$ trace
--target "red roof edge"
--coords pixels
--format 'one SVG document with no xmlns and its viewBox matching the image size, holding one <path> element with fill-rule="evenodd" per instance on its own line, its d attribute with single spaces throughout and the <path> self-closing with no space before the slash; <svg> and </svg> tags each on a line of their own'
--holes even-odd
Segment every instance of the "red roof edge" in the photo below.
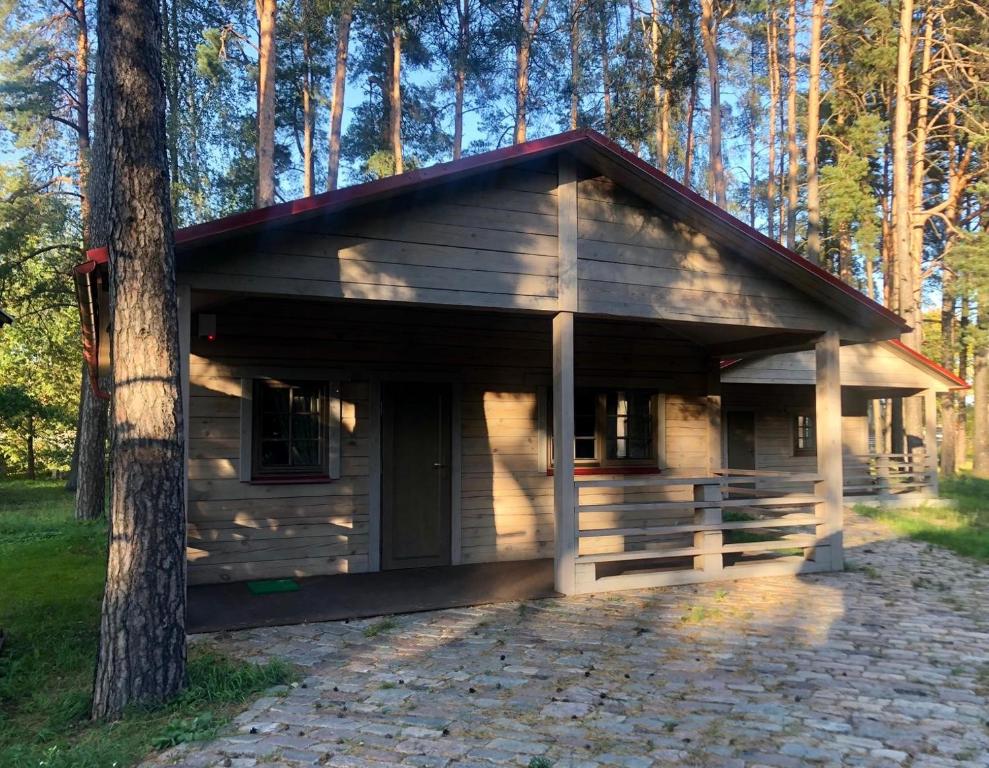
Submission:
<svg viewBox="0 0 989 768">
<path fill-rule="evenodd" d="M 430 183 L 497 167 L 515 161 L 586 142 L 640 171 L 668 192 L 681 198 L 782 258 L 831 286 L 905 332 L 910 328 L 903 318 L 828 272 L 750 226 L 593 129 L 583 128 L 522 143 L 400 174 L 267 207 L 235 214 L 177 230 L 174 238 L 177 246 L 191 245 L 197 241 L 229 234 L 260 225 L 282 222 L 298 214 L 326 211 L 363 203 Z"/>
<path fill-rule="evenodd" d="M 98 248 L 94 248 L 87 250 L 86 254 L 88 262 L 103 263 L 108 263 L 108 247 L 100 247 Z"/>
<path fill-rule="evenodd" d="M 954 382 L 956 386 L 951 389 L 967 389 L 971 387 L 964 379 L 908 345 L 897 339 L 889 340 L 890 344 L 938 374 Z"/>
</svg>

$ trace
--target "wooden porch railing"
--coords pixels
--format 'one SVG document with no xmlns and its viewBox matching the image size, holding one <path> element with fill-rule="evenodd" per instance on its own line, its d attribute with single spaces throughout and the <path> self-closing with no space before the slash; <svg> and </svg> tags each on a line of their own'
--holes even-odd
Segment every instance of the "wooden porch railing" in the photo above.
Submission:
<svg viewBox="0 0 989 768">
<path fill-rule="evenodd" d="M 823 498 L 813 492 L 820 475 L 730 471 L 712 476 L 675 476 L 576 480 L 575 485 L 575 508 L 577 541 L 576 586 L 578 592 L 660 586 L 763 575 L 773 575 L 828 570 L 830 566 Z"/>
<path fill-rule="evenodd" d="M 934 471 L 927 453 L 921 449 L 907 453 L 875 453 L 844 456 L 844 495 L 849 496 L 889 496 L 933 490 Z"/>
</svg>

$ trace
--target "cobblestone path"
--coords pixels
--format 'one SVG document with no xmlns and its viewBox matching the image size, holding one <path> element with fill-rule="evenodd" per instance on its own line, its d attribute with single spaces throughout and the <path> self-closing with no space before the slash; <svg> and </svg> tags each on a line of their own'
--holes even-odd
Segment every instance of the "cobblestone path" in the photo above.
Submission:
<svg viewBox="0 0 989 768">
<path fill-rule="evenodd" d="M 300 685 L 258 700 L 220 739 L 163 753 L 153 764 L 236 767 L 322 765 L 343 768 L 491 766 L 706 766 L 732 768 L 764 766 L 989 766 L 989 568 L 926 545 L 895 538 L 879 524 L 849 514 L 846 530 L 848 573 L 780 578 L 500 605 L 399 616 L 386 623 L 370 620 L 245 631 L 197 639 L 246 656 L 287 658 L 304 669 Z"/>
</svg>

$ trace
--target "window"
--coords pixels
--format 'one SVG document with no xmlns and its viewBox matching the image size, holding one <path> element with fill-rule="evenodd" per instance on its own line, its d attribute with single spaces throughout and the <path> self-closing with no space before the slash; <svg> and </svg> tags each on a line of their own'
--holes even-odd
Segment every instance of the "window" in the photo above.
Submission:
<svg viewBox="0 0 989 768">
<path fill-rule="evenodd" d="M 660 452 L 657 442 L 660 436 L 660 396 L 650 391 L 625 389 L 604 391 L 578 388 L 575 392 L 575 431 L 574 456 L 577 466 L 656 466 Z"/>
<path fill-rule="evenodd" d="M 254 408 L 252 438 L 253 478 L 306 477 L 322 477 L 328 475 L 328 434 L 326 414 L 328 396 L 327 385 L 317 382 L 290 382 L 274 380 L 255 380 L 254 385 Z"/>
<path fill-rule="evenodd" d="M 793 418 L 793 456 L 816 456 L 817 452 L 815 420 L 813 416 L 806 414 L 796 414 Z"/>
</svg>

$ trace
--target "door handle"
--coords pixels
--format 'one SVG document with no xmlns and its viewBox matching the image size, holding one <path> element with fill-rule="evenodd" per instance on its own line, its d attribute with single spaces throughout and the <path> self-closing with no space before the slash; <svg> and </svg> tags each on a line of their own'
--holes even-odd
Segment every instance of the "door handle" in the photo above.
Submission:
<svg viewBox="0 0 989 768">
<path fill-rule="evenodd" d="M 432 468 L 441 468 L 445 467 L 445 464 L 438 462 L 434 462 L 432 466 L 434 467 Z"/>
</svg>

